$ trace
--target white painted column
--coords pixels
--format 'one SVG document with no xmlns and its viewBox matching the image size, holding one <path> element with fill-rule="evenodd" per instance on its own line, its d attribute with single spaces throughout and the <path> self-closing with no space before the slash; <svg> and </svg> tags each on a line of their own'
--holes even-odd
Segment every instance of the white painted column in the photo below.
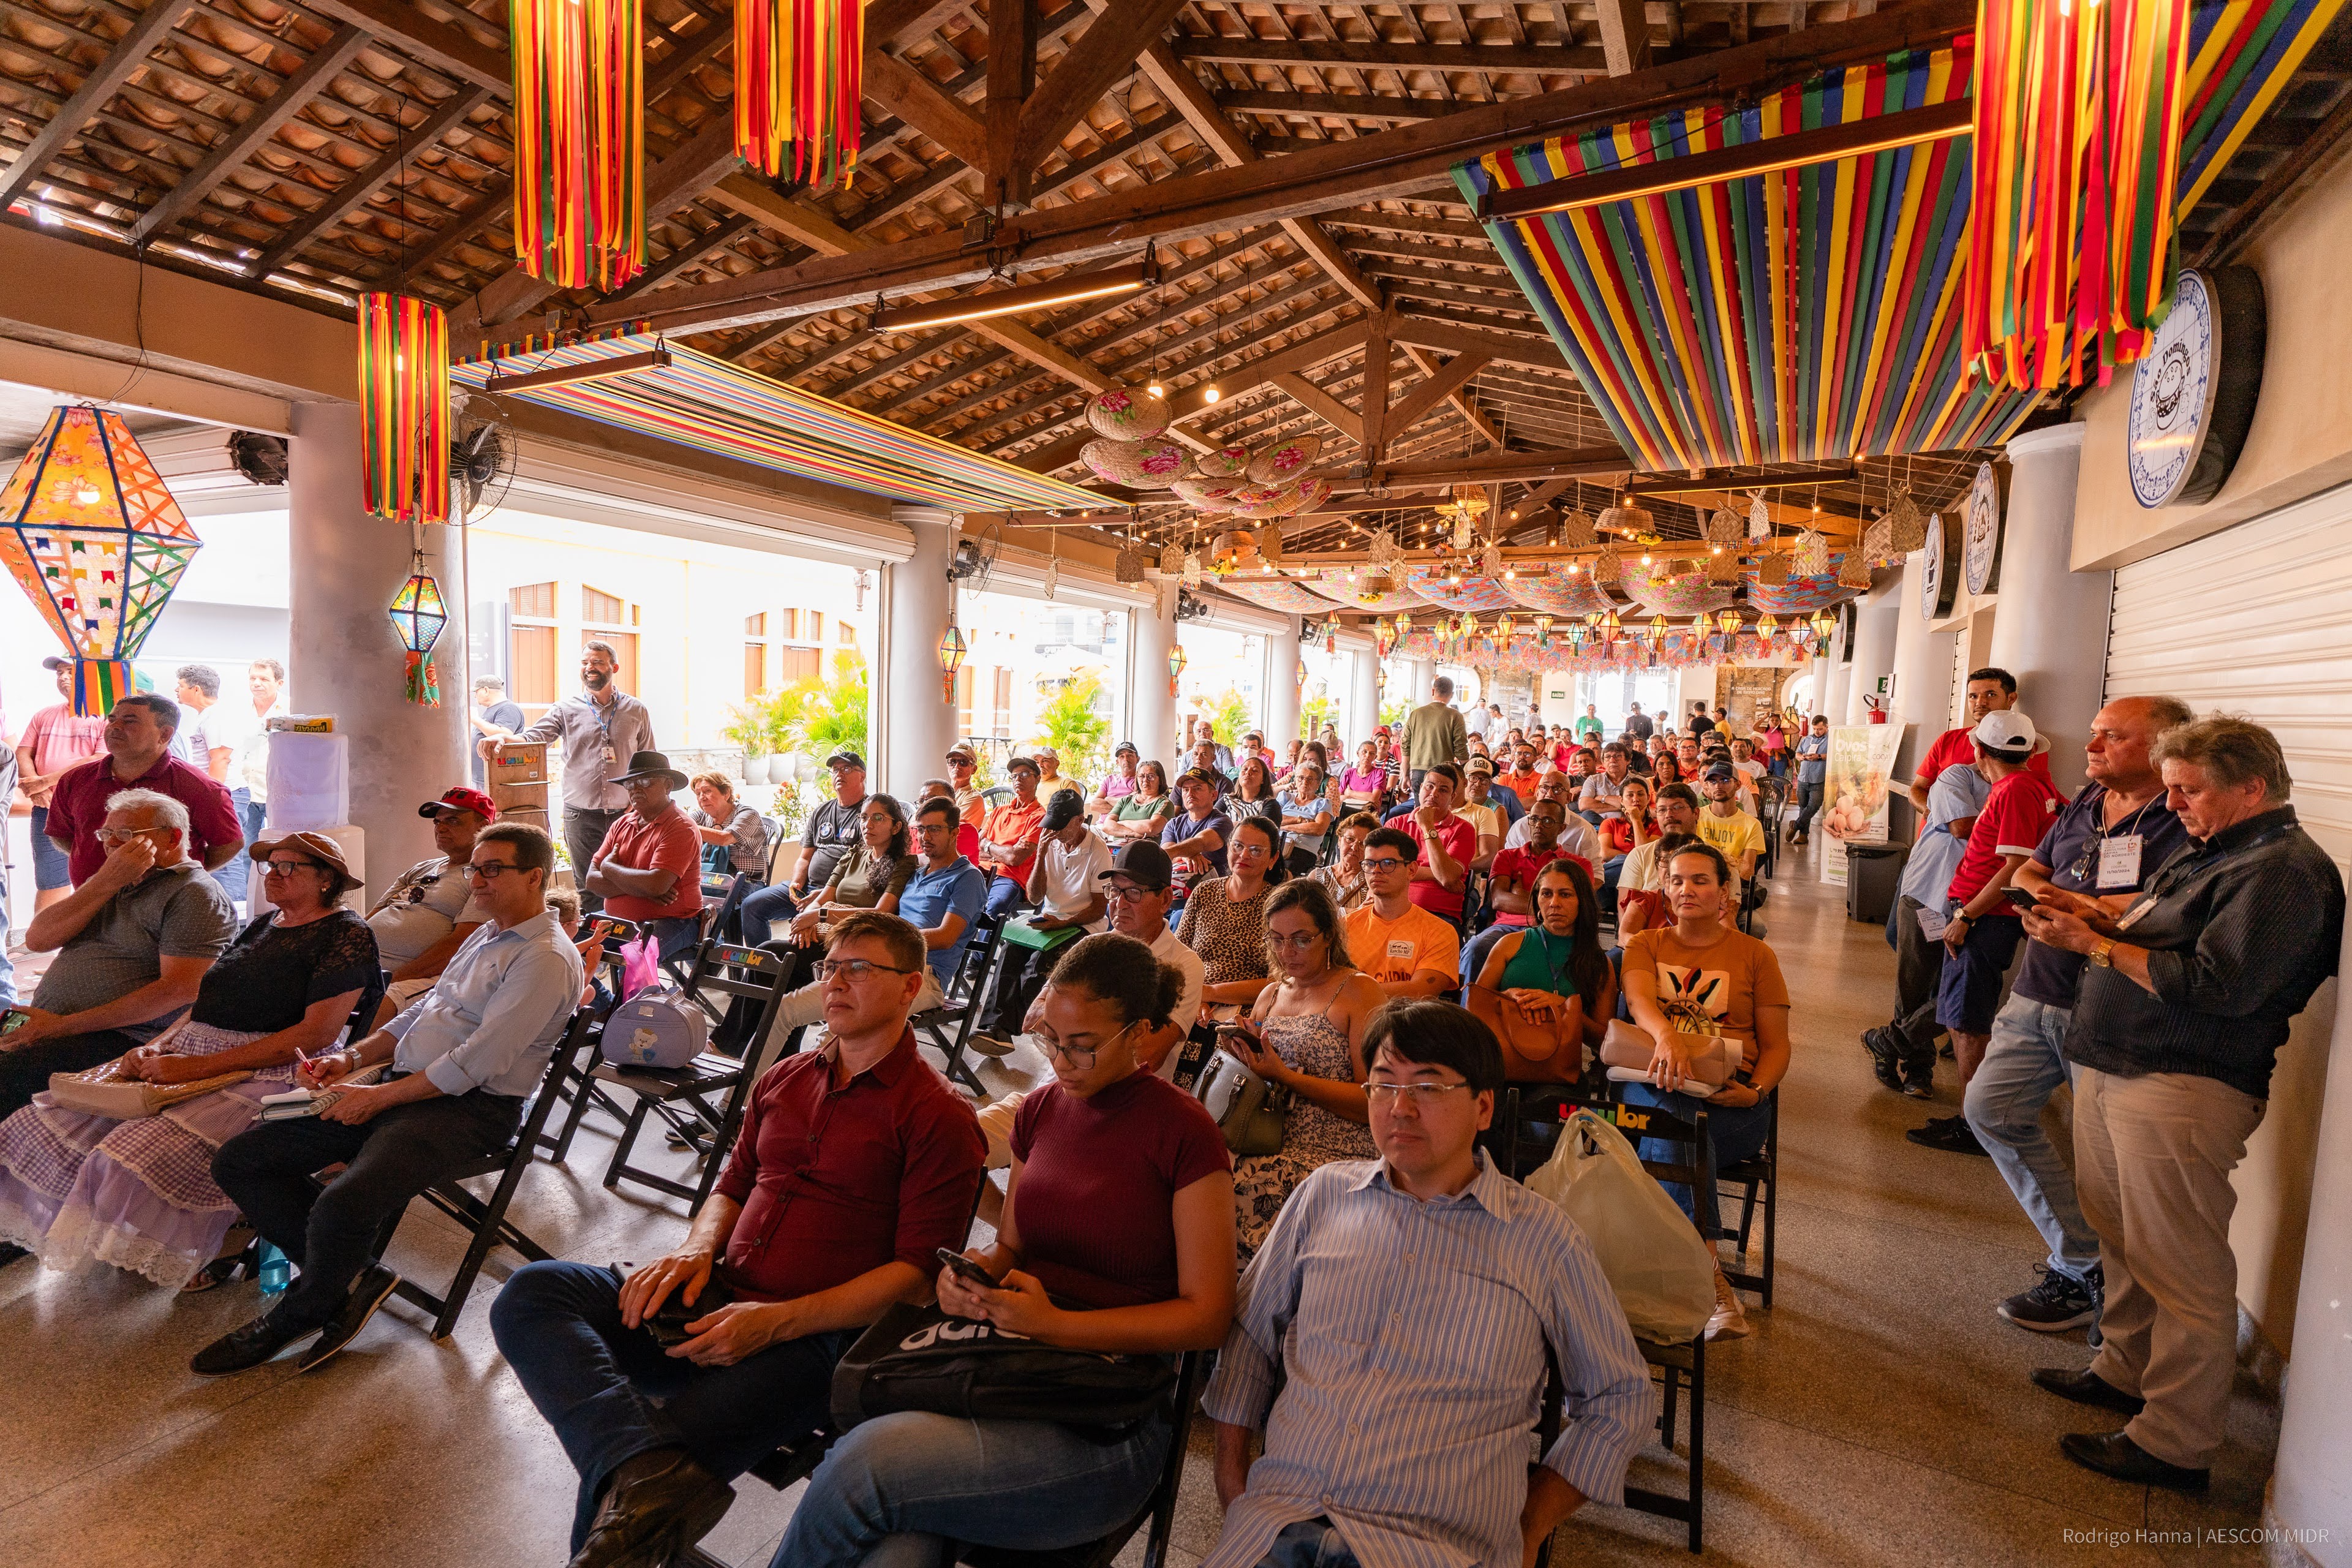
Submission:
<svg viewBox="0 0 2352 1568">
<path fill-rule="evenodd" d="M 1412 659 L 1408 661 L 1407 689 L 1402 695 L 1407 711 L 1430 700 L 1432 697 L 1432 684 L 1436 672 L 1435 661 L 1427 659 Z"/>
<path fill-rule="evenodd" d="M 956 741 L 956 713 L 939 665 L 937 649 L 950 614 L 952 588 L 947 575 L 956 542 L 952 513 L 937 507 L 894 502 L 891 518 L 910 530 L 914 549 L 910 559 L 885 567 L 877 643 L 882 664 L 875 678 L 876 717 L 870 729 L 869 786 L 910 801 L 924 780 L 941 775 L 945 752 Z"/>
<path fill-rule="evenodd" d="M 1347 764 L 1353 765 L 1353 747 L 1370 737 L 1377 722 L 1379 656 L 1375 648 L 1362 648 L 1350 652 L 1348 706 L 1340 727 L 1343 742 L 1348 749 Z M 1342 766 L 1341 758 L 1331 758 L 1335 770 Z"/>
<path fill-rule="evenodd" d="M 2352 1449 L 2352 1229 L 2339 1221 L 2352 1199 L 2352 1006 L 2339 1001 L 2336 1010 L 2326 1095 L 2317 1135 L 2298 1295 L 2290 1375 L 2286 1378 L 2275 1468 L 2262 1523 L 2284 1531 L 2310 1532 L 2266 1554 L 2271 1563 L 2318 1563 L 2323 1568 L 2352 1568 L 2352 1538 L 2345 1525 L 2352 1517 L 2352 1473 L 2343 1459 Z M 2352 931 L 2340 961 L 2352 963 Z"/>
<path fill-rule="evenodd" d="M 1822 660 L 1822 679 L 1819 688 L 1822 695 L 1819 710 L 1828 717 L 1833 727 L 1844 723 L 1852 667 L 1846 657 L 1847 645 L 1844 616 L 1838 616 Z"/>
<path fill-rule="evenodd" d="M 2019 682 L 2019 704 L 2051 740 L 2052 774 L 2060 788 L 2071 794 L 2084 782 L 2083 744 L 2102 701 L 2107 630 L 2112 599 L 2112 573 L 2071 571 L 2072 534 L 2084 425 L 2072 422 L 2013 437 L 2007 448 L 2012 467 L 2006 512 L 1996 616 L 1989 647 L 1989 663 L 2010 671 Z"/>
<path fill-rule="evenodd" d="M 1901 585 L 1898 579 L 1874 589 L 1856 603 L 1854 647 L 1842 723 L 1859 726 L 1870 722 L 1865 699 L 1874 694 L 1879 679 L 1893 670 L 1899 612 L 1893 599 Z"/>
<path fill-rule="evenodd" d="M 411 569 L 412 528 L 376 519 L 363 510 L 359 410 L 354 404 L 295 404 L 289 460 L 290 632 L 288 703 L 297 712 L 334 715 L 337 732 L 349 737 L 350 821 L 362 831 L 370 895 L 411 865 L 434 854 L 430 823 L 417 816 L 417 805 L 470 779 L 465 579 L 461 531 L 455 527 L 426 527 L 421 546 L 453 616 L 435 648 L 442 702 L 437 709 L 411 704 L 404 696 L 404 655 L 387 612 Z"/>
<path fill-rule="evenodd" d="M 1284 632 L 1268 637 L 1268 664 L 1265 729 L 1268 747 L 1278 759 L 1286 753 L 1287 742 L 1297 736 L 1301 701 L 1297 675 L 1302 651 L 1297 637 L 1300 623 L 1296 616 L 1286 616 Z"/>
<path fill-rule="evenodd" d="M 1895 777 L 1911 778 L 1917 761 L 1945 727 L 1957 633 L 1931 631 L 1919 605 L 1919 580 L 1924 568 L 1925 552 L 1916 552 L 1906 557 L 1896 589 L 1899 616 L 1894 657 L 1896 720 L 1906 725 L 1906 733 L 1895 759 Z"/>
<path fill-rule="evenodd" d="M 1130 611 L 1132 653 L 1129 706 L 1133 738 L 1145 760 L 1157 760 L 1167 765 L 1171 778 L 1177 771 L 1177 705 L 1168 668 L 1168 658 L 1177 641 L 1173 613 L 1177 592 L 1173 582 L 1161 584 L 1158 602 L 1135 605 Z"/>
</svg>

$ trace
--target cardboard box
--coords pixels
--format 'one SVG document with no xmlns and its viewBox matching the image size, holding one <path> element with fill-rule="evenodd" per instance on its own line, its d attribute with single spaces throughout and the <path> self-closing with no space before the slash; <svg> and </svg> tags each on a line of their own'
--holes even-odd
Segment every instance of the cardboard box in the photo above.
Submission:
<svg viewBox="0 0 2352 1568">
<path fill-rule="evenodd" d="M 546 783 L 551 776 L 548 768 L 548 745 L 544 742 L 509 742 L 499 745 L 487 763 L 486 775 L 490 784 Z"/>
</svg>

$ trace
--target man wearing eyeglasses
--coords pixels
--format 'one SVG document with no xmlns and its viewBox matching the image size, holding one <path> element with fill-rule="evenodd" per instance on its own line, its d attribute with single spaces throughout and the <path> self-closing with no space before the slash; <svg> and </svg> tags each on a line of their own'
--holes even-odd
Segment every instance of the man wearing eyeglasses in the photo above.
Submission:
<svg viewBox="0 0 2352 1568">
<path fill-rule="evenodd" d="M 734 1498 L 729 1481 L 785 1440 L 827 1425 L 833 1367 L 864 1328 L 891 1304 L 927 1296 L 940 1247 L 961 1250 L 981 1174 L 983 1145 L 971 1109 L 918 1053 L 908 1020 L 925 963 L 925 940 L 905 919 L 860 910 L 836 922 L 821 972 L 829 1043 L 781 1059 L 754 1088 L 727 1169 L 677 1250 L 634 1271 L 562 1261 L 533 1262 L 517 1272 L 491 1309 L 495 1339 L 582 1478 L 570 1546 L 572 1568 L 675 1562 L 718 1521 Z M 715 1283 L 732 1301 L 694 1310 Z"/>
<path fill-rule="evenodd" d="M 1344 923 L 1348 951 L 1360 967 L 1392 997 L 1429 997 L 1454 989 L 1460 985 L 1458 935 L 1449 923 L 1415 904 L 1411 896 L 1413 870 L 1421 845 L 1400 828 L 1382 827 L 1367 837 L 1362 866 L 1369 892 L 1366 901 L 1347 916 Z"/>
<path fill-rule="evenodd" d="M 1378 1161 L 1336 1161 L 1318 1167 L 1292 1194 L 1242 1280 L 1236 1314 L 1202 1405 L 1215 1426 L 1215 1481 L 1224 1525 L 1204 1568 L 1269 1564 L 1445 1563 L 1517 1568 L 1587 1500 L 1620 1504 L 1628 1464 L 1654 1425 L 1655 1409 L 1643 1361 L 1587 1238 L 1564 1214 L 1498 1172 L 1475 1144 L 1504 1087 L 1504 1064 L 1493 1034 L 1458 1006 L 1422 1000 L 1383 1007 L 1367 1029 L 1367 1101 Z M 1535 1468 L 1527 1463 L 1549 1348 L 1565 1384 L 1562 1431 Z M 1252 1461 L 1252 1434 L 1263 1430 L 1265 1450 Z"/>
<path fill-rule="evenodd" d="M 530 824 L 496 824 L 483 829 L 469 852 L 467 880 L 488 920 L 463 943 L 425 995 L 355 1046 L 299 1064 L 297 1082 L 315 1091 L 315 1115 L 259 1122 L 223 1144 L 213 1157 L 213 1178 L 261 1234 L 301 1267 L 296 1285 L 268 1312 L 208 1345 L 190 1363 L 199 1375 L 224 1375 L 263 1363 L 294 1342 L 316 1334 L 297 1366 L 310 1372 L 349 1344 L 399 1280 L 373 1257 L 378 1234 L 421 1192 L 510 1143 L 584 987 L 584 964 L 545 903 L 555 855 L 549 835 Z M 369 1087 L 344 1084 L 354 1072 L 384 1065 L 383 1080 Z M 340 1163 L 344 1168 L 320 1189 L 313 1173 Z"/>
<path fill-rule="evenodd" d="M 117 1058 L 151 1039 L 194 1001 L 201 978 L 236 934 L 236 912 L 225 891 L 187 853 L 188 813 L 178 799 L 151 790 L 123 790 L 110 797 L 103 825 L 92 836 L 105 855 L 94 871 L 61 900 L 37 910 L 24 938 L 30 952 L 56 952 L 28 1005 L 7 1011 L 8 1031 L 0 1035 L 0 1117 L 21 1109 L 47 1086 L 50 1073 L 82 1071 Z"/>
</svg>

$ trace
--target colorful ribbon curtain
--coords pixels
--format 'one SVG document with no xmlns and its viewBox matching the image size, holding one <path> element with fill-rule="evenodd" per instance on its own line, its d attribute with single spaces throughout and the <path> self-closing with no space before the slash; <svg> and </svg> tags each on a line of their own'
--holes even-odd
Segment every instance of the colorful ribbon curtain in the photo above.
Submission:
<svg viewBox="0 0 2352 1568">
<path fill-rule="evenodd" d="M 448 457 L 449 365 L 446 312 L 428 302 L 386 292 L 361 294 L 358 308 L 360 407 L 364 509 L 388 521 L 437 523 L 446 521 L 449 492 Z"/>
<path fill-rule="evenodd" d="M 57 408 L 0 494 L 0 558 L 74 659 L 72 700 L 77 716 L 101 716 L 135 684 L 130 665 L 202 542 L 119 415 L 87 405 Z"/>
<path fill-rule="evenodd" d="M 850 181 L 860 140 L 863 33 L 861 0 L 738 0 L 734 12 L 735 132 L 738 155 L 770 177 L 782 175 L 817 189 Z"/>
<path fill-rule="evenodd" d="M 2140 358 L 2168 304 L 2189 18 L 2189 0 L 1979 0 L 1973 121 L 1975 221 L 1966 269 L 1965 354 L 1971 367 L 2007 389 L 2035 390 L 2110 380 L 2114 367 Z"/>
<path fill-rule="evenodd" d="M 2182 132 L 2176 219 L 2183 218 L 2198 204 L 2342 9 L 2347 0 L 2208 0 L 2192 10 L 2181 115 Z"/>
<path fill-rule="evenodd" d="M 514 78 L 514 244 L 523 270 L 558 287 L 613 289 L 642 269 L 645 247 L 643 50 L 639 0 L 510 0 L 510 37 Z"/>
<path fill-rule="evenodd" d="M 1090 510 L 1105 503 L 1099 495 L 863 413 L 672 342 L 666 344 L 670 364 L 503 395 L 762 467 L 905 500 L 927 502 L 960 511 L 1028 509 Z M 458 365 L 451 374 L 459 384 L 479 388 L 491 374 L 586 365 L 649 351 L 658 340 L 635 331 L 521 352 L 506 347 Z"/>
<path fill-rule="evenodd" d="M 1962 374 L 1959 255 L 1969 213 L 1969 145 L 1955 138 L 1485 226 L 1618 439 L 1643 470 L 1764 464 L 1972 447 L 2003 441 L 2030 414 L 2032 396 L 1999 391 Z M 1701 108 L 1527 145 L 1455 167 L 1454 179 L 1467 196 L 1678 157 L 1941 103 L 1966 95 L 1971 60 L 1965 44 L 1828 72 L 1738 111 Z"/>
</svg>

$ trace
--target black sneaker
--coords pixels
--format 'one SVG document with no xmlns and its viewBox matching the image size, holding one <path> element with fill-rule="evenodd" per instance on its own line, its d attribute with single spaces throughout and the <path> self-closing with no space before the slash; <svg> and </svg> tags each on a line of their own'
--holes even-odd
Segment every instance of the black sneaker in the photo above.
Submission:
<svg viewBox="0 0 2352 1568">
<path fill-rule="evenodd" d="M 305 1373 L 326 1362 L 352 1342 L 398 1284 L 400 1277 L 379 1264 L 371 1264 L 355 1280 L 341 1307 L 320 1332 L 317 1340 L 299 1358 L 296 1371 Z"/>
<path fill-rule="evenodd" d="M 2090 1322 L 2096 1312 L 2096 1300 L 2085 1285 L 2045 1265 L 2042 1268 L 2042 1279 L 2036 1286 L 2001 1301 L 1996 1310 L 2001 1317 L 2024 1329 L 2044 1332 L 2061 1331 Z"/>
<path fill-rule="evenodd" d="M 270 1361 L 289 1345 L 317 1331 L 310 1327 L 289 1330 L 274 1323 L 267 1313 L 224 1335 L 197 1352 L 189 1364 L 192 1372 L 200 1376 L 224 1376 L 247 1370 Z"/>
<path fill-rule="evenodd" d="M 1924 1100 L 1932 1098 L 1934 1091 L 1932 1062 L 1925 1067 L 1906 1067 L 1902 1075 L 1900 1086 L 1901 1092 L 1908 1097 Z"/>
<path fill-rule="evenodd" d="M 1922 1146 L 1941 1151 L 1983 1156 L 1985 1152 L 1963 1116 L 1932 1119 L 1922 1126 L 1909 1130 L 1905 1134 L 1907 1140 Z"/>
<path fill-rule="evenodd" d="M 1896 1043 L 1884 1026 L 1864 1030 L 1862 1040 L 1872 1059 L 1874 1077 L 1881 1085 L 1891 1090 L 1900 1091 L 1903 1086 Z"/>
</svg>

